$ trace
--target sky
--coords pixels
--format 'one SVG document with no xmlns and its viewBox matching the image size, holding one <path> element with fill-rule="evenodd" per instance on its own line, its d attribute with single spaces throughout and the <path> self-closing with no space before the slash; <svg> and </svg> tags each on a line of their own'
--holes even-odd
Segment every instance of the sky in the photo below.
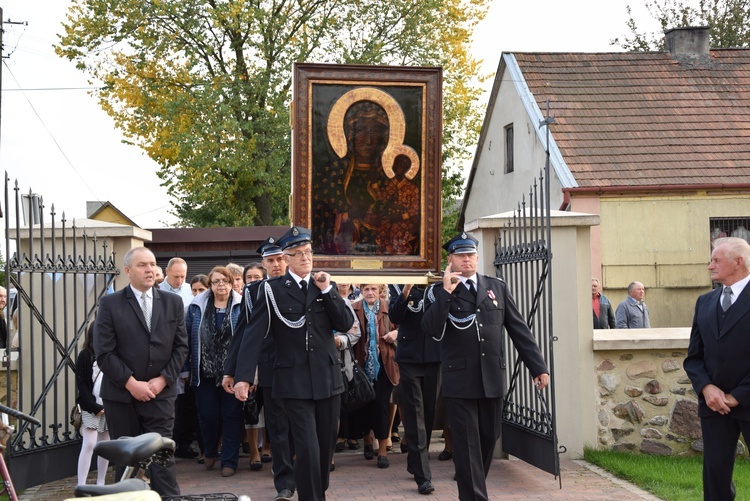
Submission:
<svg viewBox="0 0 750 501">
<path fill-rule="evenodd" d="M 70 2 L 61 0 L 0 0 L 3 16 L 4 41 L 0 111 L 0 171 L 7 172 L 13 186 L 17 180 L 21 193 L 33 192 L 42 196 L 47 214 L 53 205 L 59 219 L 64 213 L 67 220 L 86 217 L 86 201 L 109 201 L 143 229 L 174 227 L 178 219 L 170 213 L 170 200 L 156 173 L 159 167 L 137 147 L 124 144 L 113 122 L 88 92 L 90 87 L 85 74 L 75 69 L 74 64 L 55 55 L 52 47 L 57 41 Z M 474 57 L 483 60 L 482 72 L 493 75 L 502 52 L 610 52 L 621 50 L 609 43 L 612 39 L 627 33 L 627 5 L 631 5 L 639 27 L 654 26 L 643 6 L 646 0 L 527 0 L 520 2 L 493 0 L 487 16 L 476 29 L 473 44 Z M 7 23 L 11 22 L 28 22 L 27 26 Z"/>
</svg>

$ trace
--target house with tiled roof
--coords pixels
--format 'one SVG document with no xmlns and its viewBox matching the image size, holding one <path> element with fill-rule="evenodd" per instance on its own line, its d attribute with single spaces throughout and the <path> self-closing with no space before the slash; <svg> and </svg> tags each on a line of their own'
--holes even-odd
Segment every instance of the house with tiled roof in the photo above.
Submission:
<svg viewBox="0 0 750 501">
<path fill-rule="evenodd" d="M 592 276 L 602 279 L 605 294 L 616 304 L 626 297 L 626 285 L 635 280 L 645 283 L 653 327 L 690 326 L 696 296 L 712 286 L 706 268 L 712 239 L 722 235 L 750 236 L 750 49 L 709 49 L 708 28 L 681 28 L 666 32 L 666 52 L 568 53 L 502 53 L 459 218 L 459 227 L 485 216 L 513 210 L 544 167 L 547 153 L 547 130 L 543 124 L 548 107 L 554 122 L 549 127 L 551 208 L 600 215 L 600 225 L 591 229 Z"/>
</svg>

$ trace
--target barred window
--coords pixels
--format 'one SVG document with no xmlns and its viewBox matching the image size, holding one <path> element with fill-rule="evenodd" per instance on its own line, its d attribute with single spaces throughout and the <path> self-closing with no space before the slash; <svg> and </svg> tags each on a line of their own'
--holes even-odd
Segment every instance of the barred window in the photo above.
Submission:
<svg viewBox="0 0 750 501">
<path fill-rule="evenodd" d="M 728 218 L 710 218 L 710 241 L 712 242 L 718 238 L 729 237 L 729 236 L 742 238 L 750 243 L 750 217 L 732 217 Z"/>
</svg>

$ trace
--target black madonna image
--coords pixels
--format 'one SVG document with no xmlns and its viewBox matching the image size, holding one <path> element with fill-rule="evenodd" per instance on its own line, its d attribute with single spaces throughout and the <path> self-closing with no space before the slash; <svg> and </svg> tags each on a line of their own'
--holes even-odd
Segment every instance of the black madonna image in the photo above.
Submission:
<svg viewBox="0 0 750 501">
<path fill-rule="evenodd" d="M 422 89 L 418 87 L 383 87 L 328 85 L 314 87 L 312 98 L 319 112 L 313 118 L 313 167 L 311 199 L 314 252 L 331 255 L 419 255 L 421 227 L 420 208 L 422 188 L 421 162 L 422 142 Z"/>
</svg>

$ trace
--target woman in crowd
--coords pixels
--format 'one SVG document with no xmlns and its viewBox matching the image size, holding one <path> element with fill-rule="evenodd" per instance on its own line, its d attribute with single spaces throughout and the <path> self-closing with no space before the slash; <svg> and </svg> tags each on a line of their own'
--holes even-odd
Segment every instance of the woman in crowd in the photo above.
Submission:
<svg viewBox="0 0 750 501">
<path fill-rule="evenodd" d="M 395 344 L 397 337 L 397 331 L 391 324 L 388 318 L 388 302 L 382 299 L 381 295 L 384 287 L 378 284 L 361 284 L 361 291 L 363 300 L 352 304 L 360 324 L 362 334 L 359 343 L 354 347 L 357 361 L 374 385 L 376 396 L 375 400 L 356 412 L 356 421 L 364 434 L 364 454 L 366 459 L 374 459 L 374 449 L 370 431 L 378 441 L 377 467 L 388 468 L 387 448 L 391 430 L 391 421 L 389 407 L 392 391 L 399 381 L 399 371 L 395 359 Z"/>
<path fill-rule="evenodd" d="M 240 313 L 241 296 L 232 289 L 234 275 L 225 267 L 214 267 L 209 274 L 210 289 L 196 296 L 188 309 L 186 321 L 190 349 L 187 363 L 190 371 L 190 384 L 194 386 L 200 427 L 205 449 L 205 467 L 212 470 L 218 457 L 219 430 L 222 436 L 221 456 L 221 475 L 227 477 L 233 475 L 237 467 L 243 420 L 241 403 L 221 387 L 224 359 Z"/>
<path fill-rule="evenodd" d="M 194 297 L 201 293 L 207 290 L 209 286 L 208 277 L 204 274 L 197 274 L 191 281 L 191 290 Z"/>
<path fill-rule="evenodd" d="M 95 444 L 100 441 L 109 440 L 102 399 L 99 394 L 101 386 L 102 374 L 97 365 L 92 345 L 93 329 L 93 323 L 88 325 L 85 335 L 84 345 L 79 353 L 76 363 L 76 384 L 78 392 L 76 403 L 80 406 L 82 414 L 82 424 L 80 431 L 83 440 L 78 462 L 78 484 L 85 484 L 90 467 Z M 97 462 L 97 485 L 104 485 L 109 461 L 99 456 Z"/>
<path fill-rule="evenodd" d="M 243 267 L 235 263 L 230 263 L 226 265 L 233 278 L 232 286 L 233 290 L 239 294 L 242 294 L 242 291 L 245 284 L 245 279 Z"/>
</svg>

